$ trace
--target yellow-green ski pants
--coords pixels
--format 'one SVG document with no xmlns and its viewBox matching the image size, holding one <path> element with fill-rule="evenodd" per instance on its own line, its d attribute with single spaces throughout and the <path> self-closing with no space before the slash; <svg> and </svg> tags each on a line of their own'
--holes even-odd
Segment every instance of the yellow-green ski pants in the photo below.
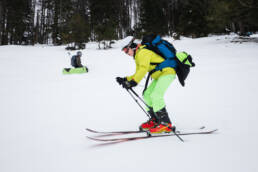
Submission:
<svg viewBox="0 0 258 172">
<path fill-rule="evenodd" d="M 145 89 L 143 97 L 146 104 L 150 107 L 152 107 L 154 112 L 157 112 L 165 107 L 165 105 L 164 96 L 166 91 L 175 78 L 177 76 L 174 74 L 170 74 L 168 75 L 162 76 L 157 79 L 158 80 L 153 80 L 146 90 Z"/>
</svg>

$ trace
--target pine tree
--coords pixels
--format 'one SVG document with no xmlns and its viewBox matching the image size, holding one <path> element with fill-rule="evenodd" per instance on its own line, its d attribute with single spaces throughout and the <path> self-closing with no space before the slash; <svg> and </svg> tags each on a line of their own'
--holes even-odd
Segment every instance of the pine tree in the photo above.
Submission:
<svg viewBox="0 0 258 172">
<path fill-rule="evenodd" d="M 257 19 L 258 15 L 258 2 L 254 0 L 244 0 L 246 1 L 238 0 L 234 0 L 229 4 L 230 12 L 229 10 L 230 19 L 232 22 L 235 28 L 235 32 L 239 32 L 240 35 L 244 35 L 249 31 L 257 31 L 258 27 Z"/>
<path fill-rule="evenodd" d="M 196 1 L 186 0 L 187 1 L 182 1 L 179 5 L 180 14 L 179 16 L 179 20 L 176 27 L 176 32 L 182 35 L 194 37 L 206 36 L 207 35 L 209 31 L 208 30 L 206 17 L 208 14 L 209 4 L 209 0 L 200 0 Z"/>
<path fill-rule="evenodd" d="M 32 22 L 31 24 L 31 19 L 33 16 L 33 14 L 31 10 L 31 4 L 32 4 L 31 0 L 25 0 L 21 1 L 17 0 L 10 0 L 8 1 L 4 0 L 2 1 L 1 2 L 1 18 L 1 42 L 3 45 L 10 44 L 17 44 L 28 43 L 29 34 L 31 34 L 31 28 Z"/>
<path fill-rule="evenodd" d="M 206 36 L 210 33 L 223 33 L 231 31 L 244 35 L 250 32 L 254 32 L 258 30 L 258 25 L 257 21 L 258 15 L 258 1 L 254 0 L 199 0 L 197 1 L 185 0 L 114 0 L 23 0 L 0 0 L 0 45 L 15 44 L 27 44 L 42 43 L 58 45 L 71 42 L 80 45 L 90 40 L 105 44 L 104 48 L 108 48 L 113 40 L 123 38 L 128 35 L 132 35 L 138 38 L 147 33 L 156 33 L 162 35 L 182 35 L 194 37 Z"/>
<path fill-rule="evenodd" d="M 165 0 L 155 1 L 157 0 L 142 0 L 140 6 L 140 28 L 142 32 L 142 34 L 155 33 L 162 35 L 167 35 L 168 31 L 168 24 L 167 20 L 166 11 L 167 1 Z"/>
<path fill-rule="evenodd" d="M 70 21 L 68 24 L 68 29 L 69 31 L 67 39 L 68 42 L 66 43 L 74 43 L 74 46 L 71 48 L 74 49 L 84 49 L 85 47 L 84 43 L 87 42 L 88 42 L 89 34 L 89 26 L 84 19 L 79 13 L 75 13 L 70 20 Z"/>
<path fill-rule="evenodd" d="M 89 0 L 89 4 L 91 20 L 91 27 L 93 39 L 94 40 L 98 41 L 100 46 L 100 42 L 103 41 L 104 47 L 104 48 L 108 48 L 113 39 L 117 39 L 119 22 L 119 15 L 118 17 L 119 11 L 119 3 L 117 3 L 117 0 L 101 0 L 97 1 L 93 0 Z M 104 42 L 108 40 L 108 43 Z"/>
</svg>

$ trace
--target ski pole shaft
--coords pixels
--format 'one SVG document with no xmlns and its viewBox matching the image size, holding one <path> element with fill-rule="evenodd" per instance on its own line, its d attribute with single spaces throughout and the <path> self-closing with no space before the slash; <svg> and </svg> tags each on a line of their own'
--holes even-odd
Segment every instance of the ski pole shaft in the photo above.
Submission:
<svg viewBox="0 0 258 172">
<path fill-rule="evenodd" d="M 180 138 L 178 139 L 181 140 L 183 143 L 184 141 L 176 132 L 172 130 L 176 137 Z"/>
<path fill-rule="evenodd" d="M 141 101 L 146 107 L 150 108 L 138 94 L 131 88 L 130 89 L 135 96 L 140 100 L 141 100 Z"/>
<path fill-rule="evenodd" d="M 150 118 L 149 114 L 148 114 L 138 101 L 132 94 L 128 89 L 126 89 L 127 91 L 130 95 L 135 101 L 143 111 L 146 115 Z"/>
</svg>

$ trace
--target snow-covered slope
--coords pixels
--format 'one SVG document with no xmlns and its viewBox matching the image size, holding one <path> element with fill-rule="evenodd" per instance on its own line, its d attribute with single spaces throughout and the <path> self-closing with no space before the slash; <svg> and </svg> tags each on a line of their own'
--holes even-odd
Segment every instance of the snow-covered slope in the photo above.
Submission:
<svg viewBox="0 0 258 172">
<path fill-rule="evenodd" d="M 185 143 L 180 142 L 176 137 L 157 138 L 102 146 L 93 141 L 86 139 L 86 127 L 102 130 L 134 130 L 147 119 L 145 115 L 126 91 L 121 88 L 115 81 L 115 77 L 133 74 L 135 68 L 133 59 L 120 51 L 124 41 L 118 41 L 112 50 L 97 50 L 97 45 L 93 43 L 87 45 L 87 49 L 83 51 L 82 63 L 88 66 L 90 72 L 86 74 L 74 75 L 62 75 L 62 69 L 69 66 L 70 60 L 63 46 L 0 46 L 0 75 L 1 81 L 0 88 L 0 172 L 100 172 L 105 171 L 122 172 L 143 171 L 154 172 L 158 171 L 195 172 L 253 172 L 258 171 L 257 165 L 258 143 L 258 108 L 257 104 L 258 86 L 258 43 L 229 43 L 233 36 L 216 36 L 206 38 L 194 39 L 185 38 L 182 40 L 173 42 L 177 49 L 186 51 L 192 55 L 196 64 L 187 80 L 184 89 L 176 79 L 167 92 L 165 97 L 170 117 L 178 129 L 193 129 L 204 125 L 208 128 L 219 128 L 217 134 L 207 135 L 184 136 Z M 140 95 L 143 88 L 144 81 L 135 89 Z"/>
</svg>

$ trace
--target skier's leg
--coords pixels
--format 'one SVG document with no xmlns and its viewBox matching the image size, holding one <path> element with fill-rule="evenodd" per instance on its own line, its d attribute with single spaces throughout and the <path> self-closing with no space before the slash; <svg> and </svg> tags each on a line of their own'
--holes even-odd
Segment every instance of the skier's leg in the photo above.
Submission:
<svg viewBox="0 0 258 172">
<path fill-rule="evenodd" d="M 152 93 L 156 85 L 157 81 L 158 80 L 153 80 L 151 83 L 144 92 L 143 97 L 146 104 L 150 107 L 154 106 L 152 104 L 152 100 L 150 96 Z M 149 110 L 148 108 L 147 111 Z"/>
<path fill-rule="evenodd" d="M 155 133 L 172 132 L 173 128 L 166 109 L 165 106 L 164 96 L 166 91 L 172 82 L 175 78 L 175 75 L 168 75 L 160 77 L 157 81 L 157 83 L 151 95 L 150 95 L 152 102 L 154 111 L 157 118 L 157 122 L 158 124 L 154 127 L 150 129 L 149 130 L 150 133 Z"/>
<path fill-rule="evenodd" d="M 144 97 L 144 102 L 148 105 L 147 110 L 148 114 L 150 115 L 150 119 L 147 121 L 141 124 L 139 128 L 141 130 L 146 131 L 155 126 L 157 122 L 157 119 L 152 107 L 152 101 L 150 96 L 154 89 L 157 82 L 156 80 L 153 80 L 146 90 L 144 92 L 143 99 Z"/>
<path fill-rule="evenodd" d="M 156 82 L 155 86 L 152 91 L 150 95 L 149 94 L 152 104 L 152 105 L 154 112 L 157 112 L 165 107 L 165 105 L 164 96 L 166 91 L 175 78 L 177 76 L 175 75 L 170 74 L 170 75 L 161 76 Z"/>
</svg>

